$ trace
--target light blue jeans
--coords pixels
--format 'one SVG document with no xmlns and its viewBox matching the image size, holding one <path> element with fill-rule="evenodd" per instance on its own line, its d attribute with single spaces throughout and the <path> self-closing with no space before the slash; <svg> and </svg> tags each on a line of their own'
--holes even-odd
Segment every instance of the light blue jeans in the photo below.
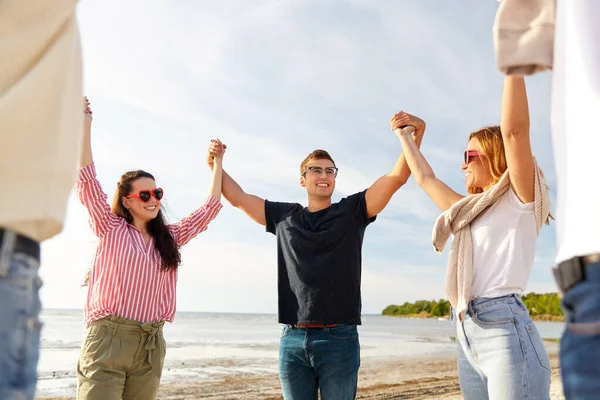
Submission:
<svg viewBox="0 0 600 400">
<path fill-rule="evenodd" d="M 358 333 L 356 325 L 342 325 L 330 328 L 316 329 L 301 329 L 286 324 L 283 328 L 280 344 L 279 367 L 283 396 L 285 400 L 317 400 L 319 389 L 323 400 L 354 400 L 356 396 L 358 375 L 360 364 L 360 349 Z"/>
<path fill-rule="evenodd" d="M 563 308 L 567 325 L 562 337 L 560 353 L 564 392 L 567 399 L 572 400 L 591 400 L 600 398 L 600 262 L 586 267 L 586 280 L 576 285 L 563 296 Z"/>
<path fill-rule="evenodd" d="M 38 317 L 41 307 L 39 295 L 39 290 L 41 283 L 38 273 L 39 262 L 36 258 L 20 253 L 16 253 L 11 249 L 6 247 L 6 239 L 0 247 L 0 400 L 27 400 L 34 399 L 36 385 L 41 325 Z M 10 234 L 5 231 L 5 235 Z"/>
<path fill-rule="evenodd" d="M 483 298 L 471 300 L 464 321 L 460 322 L 455 317 L 458 355 L 458 365 L 460 385 L 464 400 L 549 400 L 551 368 L 548 356 L 538 331 L 519 295 L 509 295 L 496 298 Z"/>
</svg>

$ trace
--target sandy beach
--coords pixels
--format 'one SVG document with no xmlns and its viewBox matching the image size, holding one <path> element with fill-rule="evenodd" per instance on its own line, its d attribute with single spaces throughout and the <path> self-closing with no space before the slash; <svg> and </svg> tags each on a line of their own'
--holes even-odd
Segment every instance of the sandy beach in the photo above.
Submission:
<svg viewBox="0 0 600 400">
<path fill-rule="evenodd" d="M 363 363 L 359 376 L 359 387 L 357 399 L 381 400 L 394 399 L 436 399 L 458 400 L 462 398 L 458 382 L 456 362 L 451 356 L 446 359 L 423 358 L 408 360 L 370 360 Z M 206 382 L 196 382 L 174 383 L 161 386 L 158 399 L 165 400 L 209 399 L 228 400 L 277 400 L 282 399 L 277 374 L 258 376 L 249 374 L 231 376 L 221 380 Z M 555 351 L 550 355 L 553 372 L 552 377 L 551 400 L 563 400 L 558 357 Z M 57 397 L 50 400 L 59 400 Z M 38 398 L 46 400 L 51 398 Z"/>
<path fill-rule="evenodd" d="M 280 325 L 276 323 L 276 315 L 190 313 L 180 315 L 177 323 L 166 327 L 167 352 L 158 399 L 171 400 L 198 399 L 231 400 L 273 400 L 282 398 L 277 372 Z M 461 399 L 456 362 L 456 344 L 452 339 L 455 327 L 448 320 L 393 318 L 376 315 L 366 315 L 360 329 L 361 345 L 361 361 L 357 399 Z M 46 324 L 39 366 L 38 399 L 75 400 L 77 387 L 76 364 L 80 350 L 83 333 L 80 322 L 81 311 L 63 311 L 47 312 L 44 318 Z M 538 321 L 537 326 L 542 336 L 553 367 L 552 386 L 552 400 L 563 399 L 557 353 L 559 348 L 558 339 L 564 327 L 562 323 Z"/>
</svg>

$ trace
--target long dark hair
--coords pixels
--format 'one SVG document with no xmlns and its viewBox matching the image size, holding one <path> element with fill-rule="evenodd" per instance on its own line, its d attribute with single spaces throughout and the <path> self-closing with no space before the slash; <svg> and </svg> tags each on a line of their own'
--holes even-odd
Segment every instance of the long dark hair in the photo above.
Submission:
<svg viewBox="0 0 600 400">
<path fill-rule="evenodd" d="M 156 217 L 147 223 L 147 229 L 149 234 L 153 237 L 155 249 L 159 252 L 162 263 L 161 268 L 165 270 L 176 270 L 181 262 L 181 255 L 174 238 L 171 234 L 168 228 L 161 209 Z M 153 175 L 142 170 L 125 172 L 121 177 L 117 185 L 117 191 L 115 195 L 111 209 L 112 213 L 122 217 L 130 224 L 133 222 L 133 217 L 129 211 L 122 205 L 122 198 L 132 193 L 132 183 L 141 178 L 148 178 L 155 180 Z"/>
</svg>

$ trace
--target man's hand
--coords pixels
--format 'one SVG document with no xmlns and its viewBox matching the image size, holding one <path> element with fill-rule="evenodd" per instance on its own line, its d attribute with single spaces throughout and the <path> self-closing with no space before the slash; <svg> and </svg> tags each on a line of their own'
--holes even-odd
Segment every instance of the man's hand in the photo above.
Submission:
<svg viewBox="0 0 600 400">
<path fill-rule="evenodd" d="M 407 126 L 413 126 L 415 129 L 414 135 L 418 135 L 423 134 L 426 126 L 425 122 L 421 119 L 417 117 L 407 113 L 400 111 L 392 117 L 390 122 L 391 128 L 394 132 L 402 127 Z"/>
<path fill-rule="evenodd" d="M 206 160 L 209 168 L 213 168 L 215 160 L 218 162 L 222 162 L 223 157 L 227 146 L 218 139 L 212 139 L 208 149 L 207 156 Z"/>
</svg>

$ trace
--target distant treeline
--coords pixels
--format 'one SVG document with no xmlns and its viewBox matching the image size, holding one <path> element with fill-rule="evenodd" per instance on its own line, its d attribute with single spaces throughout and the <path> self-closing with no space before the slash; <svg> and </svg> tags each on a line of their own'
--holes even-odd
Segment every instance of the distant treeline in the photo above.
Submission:
<svg viewBox="0 0 600 400">
<path fill-rule="evenodd" d="M 406 302 L 401 305 L 389 305 L 382 311 L 382 315 L 395 316 L 414 316 L 419 315 L 425 317 L 441 317 L 450 316 L 450 304 L 448 300 L 440 299 L 439 301 L 431 300 L 420 300 L 413 303 Z M 543 319 L 547 316 L 551 319 L 560 319 L 563 315 L 560 305 L 560 300 L 557 293 L 547 293 L 541 294 L 533 293 L 529 293 L 521 298 L 528 309 L 531 316 Z M 552 317 L 560 317 L 558 318 L 550 318 Z"/>
</svg>

